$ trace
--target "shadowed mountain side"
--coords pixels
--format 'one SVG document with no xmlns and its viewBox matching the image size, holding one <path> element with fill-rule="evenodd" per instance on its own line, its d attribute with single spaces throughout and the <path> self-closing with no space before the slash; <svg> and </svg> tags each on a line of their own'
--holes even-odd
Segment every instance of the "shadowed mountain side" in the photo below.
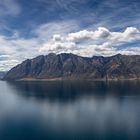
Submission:
<svg viewBox="0 0 140 140">
<path fill-rule="evenodd" d="M 56 55 L 52 53 L 45 56 L 42 55 L 30 60 L 29 59 L 25 61 L 13 68 L 5 75 L 4 80 L 10 80 L 31 79 L 54 79 L 58 78 L 65 79 L 84 79 L 99 80 L 114 79 L 112 80 L 121 79 L 139 79 L 140 77 L 140 56 L 138 55 L 129 56 L 125 55 L 118 54 L 110 57 L 97 56 L 93 56 L 92 58 L 83 57 L 72 54 L 67 54 L 65 53 Z"/>
</svg>

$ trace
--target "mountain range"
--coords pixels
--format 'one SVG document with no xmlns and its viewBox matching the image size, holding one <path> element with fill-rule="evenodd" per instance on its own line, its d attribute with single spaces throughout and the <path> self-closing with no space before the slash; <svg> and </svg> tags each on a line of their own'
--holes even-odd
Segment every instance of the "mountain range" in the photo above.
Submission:
<svg viewBox="0 0 140 140">
<path fill-rule="evenodd" d="M 70 53 L 70 54 L 65 53 L 59 54 L 57 54 L 51 53 L 49 54 L 45 56 L 42 55 L 32 59 L 28 59 L 24 61 L 20 64 L 16 66 L 9 71 L 7 73 L 4 77 L 3 79 L 6 80 L 21 80 L 38 79 L 42 80 L 42 79 L 46 80 L 57 79 L 81 79 L 100 80 L 106 80 L 110 79 L 114 80 L 129 79 L 139 79 L 140 77 L 140 55 L 123 55 L 119 54 L 112 56 L 108 57 L 98 56 L 94 56 L 89 58 L 87 57 L 78 56 Z"/>
</svg>

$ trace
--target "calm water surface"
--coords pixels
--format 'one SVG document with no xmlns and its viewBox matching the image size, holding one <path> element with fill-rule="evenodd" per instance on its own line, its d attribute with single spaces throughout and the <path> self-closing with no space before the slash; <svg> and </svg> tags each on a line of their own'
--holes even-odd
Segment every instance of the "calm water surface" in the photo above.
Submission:
<svg viewBox="0 0 140 140">
<path fill-rule="evenodd" d="M 0 140 L 140 140 L 140 82 L 136 81 L 122 82 L 90 82 L 78 81 L 68 82 L 64 81 L 54 82 L 6 82 L 0 81 Z"/>
</svg>

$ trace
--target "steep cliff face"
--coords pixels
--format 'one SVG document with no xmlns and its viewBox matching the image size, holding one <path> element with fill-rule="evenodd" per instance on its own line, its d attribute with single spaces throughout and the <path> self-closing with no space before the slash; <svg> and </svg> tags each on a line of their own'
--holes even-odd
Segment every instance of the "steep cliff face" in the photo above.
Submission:
<svg viewBox="0 0 140 140">
<path fill-rule="evenodd" d="M 46 56 L 39 56 L 33 59 L 29 60 L 29 59 L 25 61 L 13 68 L 8 72 L 4 78 L 6 80 L 16 80 L 25 78 L 46 79 L 55 78 L 76 79 L 125 79 L 136 78 L 136 79 L 140 78 L 140 56 L 137 55 L 133 56 L 128 56 L 119 54 L 114 56 L 109 57 L 95 56 L 91 58 L 83 57 L 72 54 L 61 54 L 57 55 L 52 53 Z"/>
</svg>

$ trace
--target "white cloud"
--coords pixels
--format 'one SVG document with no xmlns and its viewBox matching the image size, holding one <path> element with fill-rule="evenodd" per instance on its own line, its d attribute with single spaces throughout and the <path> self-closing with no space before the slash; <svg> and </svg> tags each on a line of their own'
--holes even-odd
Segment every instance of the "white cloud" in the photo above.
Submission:
<svg viewBox="0 0 140 140">
<path fill-rule="evenodd" d="M 10 69 L 8 68 L 11 68 L 18 64 L 20 62 L 17 60 L 12 59 L 11 61 L 11 59 L 9 60 L 0 61 L 0 70 L 2 71 L 6 71 Z"/>
<path fill-rule="evenodd" d="M 115 40 L 120 41 L 126 41 L 126 42 L 138 39 L 140 39 L 140 31 L 137 29 L 133 27 L 129 27 L 123 32 L 111 32 L 107 29 L 103 27 L 99 27 L 97 30 L 93 31 L 83 30 L 79 32 L 73 33 L 68 34 L 67 40 L 71 40 L 72 41 L 82 39 L 89 39 L 87 38 L 94 40 L 99 40 L 103 39 L 115 41 Z"/>
<path fill-rule="evenodd" d="M 62 35 L 56 34 L 54 35 L 53 36 L 53 41 L 57 41 L 55 42 L 59 41 L 62 41 L 64 39 L 60 36 Z"/>
<path fill-rule="evenodd" d="M 111 37 L 109 39 L 116 42 L 131 42 L 136 40 L 140 40 L 140 31 L 134 27 L 127 27 L 125 31 L 123 32 L 112 32 Z"/>
<path fill-rule="evenodd" d="M 125 49 L 119 50 L 119 53 L 127 55 L 137 55 L 135 54 L 140 55 L 140 47 L 130 47 Z"/>
<path fill-rule="evenodd" d="M 69 33 L 66 35 L 60 35 L 58 34 L 53 36 L 51 40 L 48 42 L 44 43 L 44 45 L 40 48 L 40 52 L 47 53 L 52 52 L 56 53 L 69 52 L 77 54 L 84 56 L 103 55 L 112 55 L 121 52 L 129 51 L 126 49 L 125 51 L 122 47 L 122 49 L 120 52 L 119 46 L 122 45 L 139 40 L 140 40 L 140 31 L 134 27 L 130 27 L 126 28 L 126 30 L 122 32 L 112 32 L 107 29 L 103 27 L 99 27 L 98 29 L 94 31 L 84 30 L 77 32 L 73 33 Z M 131 54 L 140 54 L 140 51 L 138 51 L 130 50 L 134 52 Z"/>
<path fill-rule="evenodd" d="M 7 38 L 3 36 L 0 36 L 0 45 L 1 43 L 0 48 L 0 70 L 8 70 L 12 67 L 24 60 L 28 58 L 31 58 L 40 54 L 38 52 L 38 47 L 39 45 L 37 40 L 35 39 L 26 39 L 28 40 L 21 38 L 16 38 L 10 37 L 12 38 Z"/>
<path fill-rule="evenodd" d="M 67 21 L 57 22 L 57 21 L 49 23 L 44 24 L 35 29 L 32 33 L 36 35 L 36 36 L 42 40 L 46 40 L 51 38 L 50 37 L 54 36 L 56 34 L 62 35 L 66 34 L 70 32 L 74 32 L 74 31 L 79 29 L 80 27 L 76 21 L 70 20 L 72 21 Z"/>
</svg>

